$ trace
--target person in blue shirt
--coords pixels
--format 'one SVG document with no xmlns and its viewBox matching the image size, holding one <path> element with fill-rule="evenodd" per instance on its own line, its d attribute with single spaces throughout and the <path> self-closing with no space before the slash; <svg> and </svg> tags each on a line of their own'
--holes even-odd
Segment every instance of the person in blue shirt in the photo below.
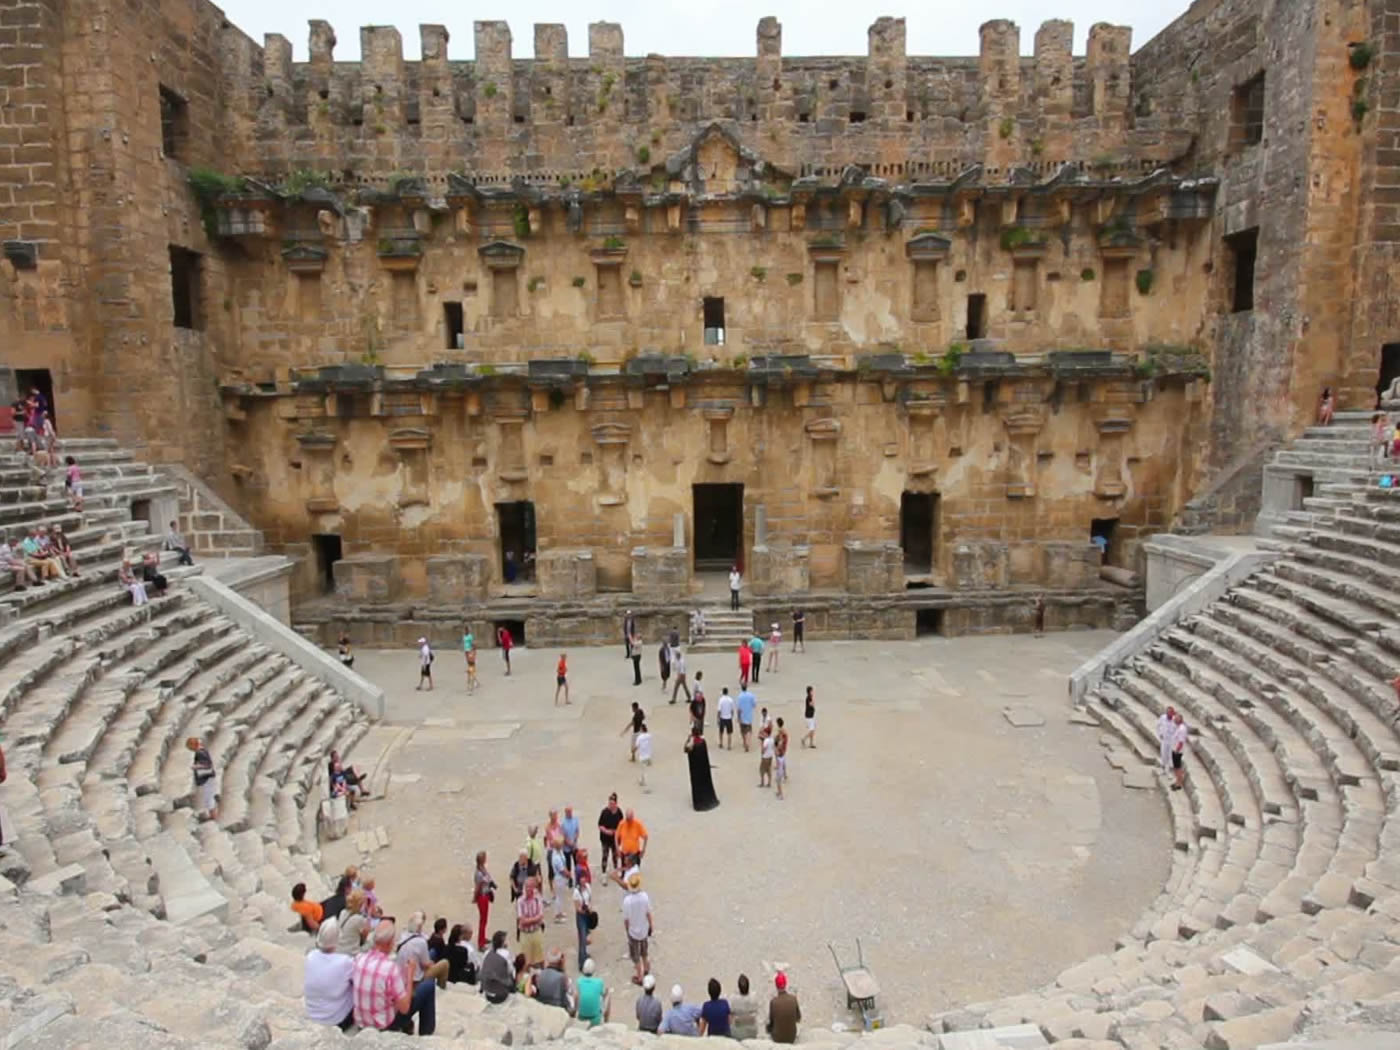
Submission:
<svg viewBox="0 0 1400 1050">
<path fill-rule="evenodd" d="M 576 855 L 580 830 L 580 824 L 571 807 L 566 805 L 563 818 L 560 825 L 563 837 L 563 852 L 568 869 L 571 874 L 575 871 Z"/>
<path fill-rule="evenodd" d="M 671 1007 L 665 1012 L 658 1030 L 659 1035 L 671 1034 L 683 1036 L 699 1036 L 699 1021 L 701 1014 L 700 1007 L 683 1002 L 683 990 L 677 983 L 671 990 Z"/>
<path fill-rule="evenodd" d="M 709 978 L 708 985 L 709 1000 L 700 1007 L 700 1029 L 702 1035 L 716 1037 L 731 1037 L 730 1017 L 731 1011 L 728 1001 L 721 997 L 721 984 L 716 978 Z"/>
<path fill-rule="evenodd" d="M 750 751 L 750 741 L 756 704 L 756 696 L 746 687 L 738 695 L 736 699 L 738 718 L 743 746 L 745 752 Z"/>
</svg>

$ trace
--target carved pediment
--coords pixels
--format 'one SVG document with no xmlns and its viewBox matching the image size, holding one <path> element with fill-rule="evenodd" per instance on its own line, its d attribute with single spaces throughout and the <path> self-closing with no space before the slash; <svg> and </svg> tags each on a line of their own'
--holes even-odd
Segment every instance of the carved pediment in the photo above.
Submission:
<svg viewBox="0 0 1400 1050">
<path fill-rule="evenodd" d="M 505 269 L 518 267 L 522 262 L 525 251 L 522 246 L 506 240 L 495 240 L 483 245 L 478 249 L 478 253 L 484 265 L 492 269 Z"/>
<path fill-rule="evenodd" d="M 757 152 L 745 146 L 731 128 L 716 122 L 700 130 L 688 146 L 668 157 L 665 164 L 666 175 L 672 179 L 680 179 L 693 193 L 708 195 L 733 195 L 760 188 L 775 181 L 790 182 L 791 176 L 765 161 Z"/>
<path fill-rule="evenodd" d="M 948 239 L 930 231 L 915 236 L 906 242 L 905 249 L 907 257 L 912 260 L 923 261 L 940 261 L 946 259 L 950 251 L 951 243 Z"/>
</svg>

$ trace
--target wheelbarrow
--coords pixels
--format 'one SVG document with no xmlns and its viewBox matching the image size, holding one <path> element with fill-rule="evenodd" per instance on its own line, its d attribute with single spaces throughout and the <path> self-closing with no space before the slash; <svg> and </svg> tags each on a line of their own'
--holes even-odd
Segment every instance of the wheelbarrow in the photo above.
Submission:
<svg viewBox="0 0 1400 1050">
<path fill-rule="evenodd" d="M 865 964 L 860 940 L 856 937 L 857 959 L 856 965 L 843 965 L 833 945 L 828 941 L 828 945 L 845 988 L 848 1009 L 859 1009 L 864 1030 L 871 1031 L 883 1027 L 883 1017 L 879 1014 L 876 1004 L 879 988 L 878 982 Z"/>
</svg>

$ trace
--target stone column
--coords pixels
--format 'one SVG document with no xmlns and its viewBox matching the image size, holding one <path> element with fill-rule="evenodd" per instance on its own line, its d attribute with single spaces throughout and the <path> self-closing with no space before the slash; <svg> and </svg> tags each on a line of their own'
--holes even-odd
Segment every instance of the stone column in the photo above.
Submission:
<svg viewBox="0 0 1400 1050">
<path fill-rule="evenodd" d="M 334 490 L 336 438 L 333 434 L 322 432 L 309 432 L 297 435 L 297 441 L 302 451 L 303 490 L 306 494 L 305 505 L 309 513 L 334 513 L 340 509 Z"/>
<path fill-rule="evenodd" d="M 1007 462 L 1006 473 L 1008 498 L 1032 498 L 1036 495 L 1035 482 L 1037 436 L 1043 426 L 1043 414 L 1035 409 L 1023 408 L 1013 411 L 1002 418 L 1007 432 Z"/>
<path fill-rule="evenodd" d="M 1132 425 L 1132 419 L 1125 415 L 1114 415 L 1096 420 L 1099 439 L 1096 461 L 1094 492 L 1100 498 L 1117 498 L 1125 495 L 1126 487 L 1123 477 L 1124 453 L 1124 439 Z"/>
</svg>

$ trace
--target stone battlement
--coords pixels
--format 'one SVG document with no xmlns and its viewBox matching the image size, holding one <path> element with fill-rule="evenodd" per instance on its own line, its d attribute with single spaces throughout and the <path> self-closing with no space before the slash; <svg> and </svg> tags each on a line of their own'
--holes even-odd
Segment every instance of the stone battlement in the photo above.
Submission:
<svg viewBox="0 0 1400 1050">
<path fill-rule="evenodd" d="M 1007 19 L 984 23 L 978 56 L 951 57 L 907 56 L 903 18 L 880 17 L 870 27 L 864 57 L 784 57 L 778 20 L 769 16 L 758 23 L 754 58 L 625 57 L 622 26 L 604 21 L 590 25 L 586 55 L 571 55 L 563 24 L 534 25 L 534 59 L 517 58 L 510 26 L 503 21 L 476 21 L 472 59 L 450 58 L 448 30 L 442 25 L 420 25 L 421 61 L 405 61 L 401 32 L 392 26 L 361 27 L 361 62 L 335 62 L 336 32 L 326 21 L 310 21 L 308 62 L 293 62 L 291 41 L 268 33 L 261 48 L 243 34 L 224 42 L 224 62 L 234 104 L 249 123 L 234 129 L 240 157 L 257 158 L 266 173 L 308 168 L 363 171 L 442 170 L 453 167 L 512 173 L 630 165 L 672 148 L 698 124 L 725 122 L 763 137 L 765 148 L 801 174 L 816 174 L 815 167 L 902 162 L 916 156 L 933 164 L 1057 164 L 1090 159 L 1131 161 L 1148 170 L 1179 155 L 1189 137 L 1165 134 L 1149 120 L 1138 130 L 1131 108 L 1130 28 L 1101 23 L 1091 27 L 1085 56 L 1072 55 L 1073 24 L 1064 20 L 1047 21 L 1036 31 L 1034 57 L 1020 55 L 1020 29 Z"/>
</svg>

